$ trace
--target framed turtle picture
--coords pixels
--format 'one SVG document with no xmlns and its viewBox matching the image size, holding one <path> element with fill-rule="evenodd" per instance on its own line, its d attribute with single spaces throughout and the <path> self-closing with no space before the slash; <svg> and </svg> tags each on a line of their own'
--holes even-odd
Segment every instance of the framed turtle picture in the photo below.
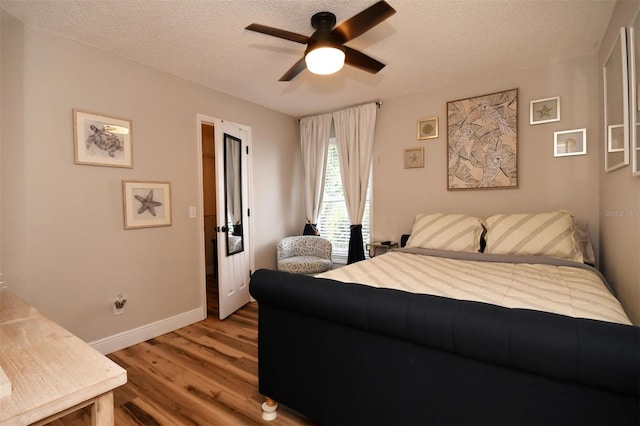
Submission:
<svg viewBox="0 0 640 426">
<path fill-rule="evenodd" d="M 165 226 L 171 226 L 171 194 L 169 182 L 142 181 L 132 181 L 122 180 L 122 187 L 123 197 L 124 229 L 130 229 Z"/>
<path fill-rule="evenodd" d="M 132 129 L 132 124 L 131 120 L 73 109 L 74 133 L 74 146 L 75 164 L 115 167 L 133 168 Z"/>
</svg>

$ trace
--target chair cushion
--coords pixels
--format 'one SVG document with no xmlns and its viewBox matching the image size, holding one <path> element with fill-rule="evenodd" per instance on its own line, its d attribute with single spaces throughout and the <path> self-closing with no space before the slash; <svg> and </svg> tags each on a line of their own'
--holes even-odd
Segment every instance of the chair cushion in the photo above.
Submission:
<svg viewBox="0 0 640 426">
<path fill-rule="evenodd" d="M 329 259 L 325 259 L 315 256 L 296 256 L 278 260 L 278 270 L 292 273 L 305 274 L 315 274 L 327 271 L 332 268 L 332 261 Z"/>
<path fill-rule="evenodd" d="M 281 259 L 298 256 L 315 256 L 328 259 L 331 258 L 332 246 L 330 241 L 324 238 L 317 236 L 308 236 L 292 236 L 283 238 L 277 245 L 276 256 L 277 254 L 277 259 Z"/>
</svg>

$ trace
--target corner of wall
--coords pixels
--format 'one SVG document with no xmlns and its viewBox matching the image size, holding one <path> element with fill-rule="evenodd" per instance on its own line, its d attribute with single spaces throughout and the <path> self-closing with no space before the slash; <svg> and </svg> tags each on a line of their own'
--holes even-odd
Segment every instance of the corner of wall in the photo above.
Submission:
<svg viewBox="0 0 640 426">
<path fill-rule="evenodd" d="M 633 177 L 629 165 L 610 172 L 604 172 L 604 149 L 599 148 L 599 209 L 600 269 L 616 292 L 628 316 L 634 324 L 640 325 L 640 264 L 637 259 L 640 254 L 640 177 Z M 628 27 L 640 10 L 640 3 L 636 1 L 617 1 L 615 8 L 598 54 L 600 67 L 602 66 L 621 27 Z M 600 71 L 599 84 L 599 125 L 598 146 L 603 147 L 605 142 L 604 138 L 603 75 Z"/>
</svg>

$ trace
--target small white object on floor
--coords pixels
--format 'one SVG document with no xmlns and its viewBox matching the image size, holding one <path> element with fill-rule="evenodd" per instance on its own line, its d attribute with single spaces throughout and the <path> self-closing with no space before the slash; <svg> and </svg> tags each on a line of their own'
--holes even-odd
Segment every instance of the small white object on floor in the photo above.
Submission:
<svg viewBox="0 0 640 426">
<path fill-rule="evenodd" d="M 277 418 L 277 412 L 278 404 L 274 402 L 272 406 L 265 401 L 262 405 L 262 411 L 263 409 L 262 418 L 266 421 L 271 421 Z"/>
</svg>

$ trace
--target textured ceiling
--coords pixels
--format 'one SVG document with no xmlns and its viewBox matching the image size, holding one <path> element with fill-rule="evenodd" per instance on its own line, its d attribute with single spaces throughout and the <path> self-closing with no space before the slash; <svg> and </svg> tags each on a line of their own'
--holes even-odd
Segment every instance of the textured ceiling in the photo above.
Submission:
<svg viewBox="0 0 640 426">
<path fill-rule="evenodd" d="M 296 117 L 332 110 L 364 102 L 395 97 L 454 84 L 458 81 L 530 67 L 563 58 L 583 56 L 597 52 L 615 5 L 613 0 L 386 0 L 398 13 L 347 44 L 388 65 L 375 76 L 348 66 L 333 76 L 318 76 L 305 71 L 290 82 L 278 82 L 279 77 L 304 54 L 304 45 L 245 30 L 249 23 L 258 23 L 308 35 L 313 33 L 309 18 L 318 11 L 332 11 L 340 23 L 373 4 L 377 0 L 153 0 L 0 0 L 0 7 L 23 22 L 133 60 L 194 82 L 253 102 Z"/>
</svg>

